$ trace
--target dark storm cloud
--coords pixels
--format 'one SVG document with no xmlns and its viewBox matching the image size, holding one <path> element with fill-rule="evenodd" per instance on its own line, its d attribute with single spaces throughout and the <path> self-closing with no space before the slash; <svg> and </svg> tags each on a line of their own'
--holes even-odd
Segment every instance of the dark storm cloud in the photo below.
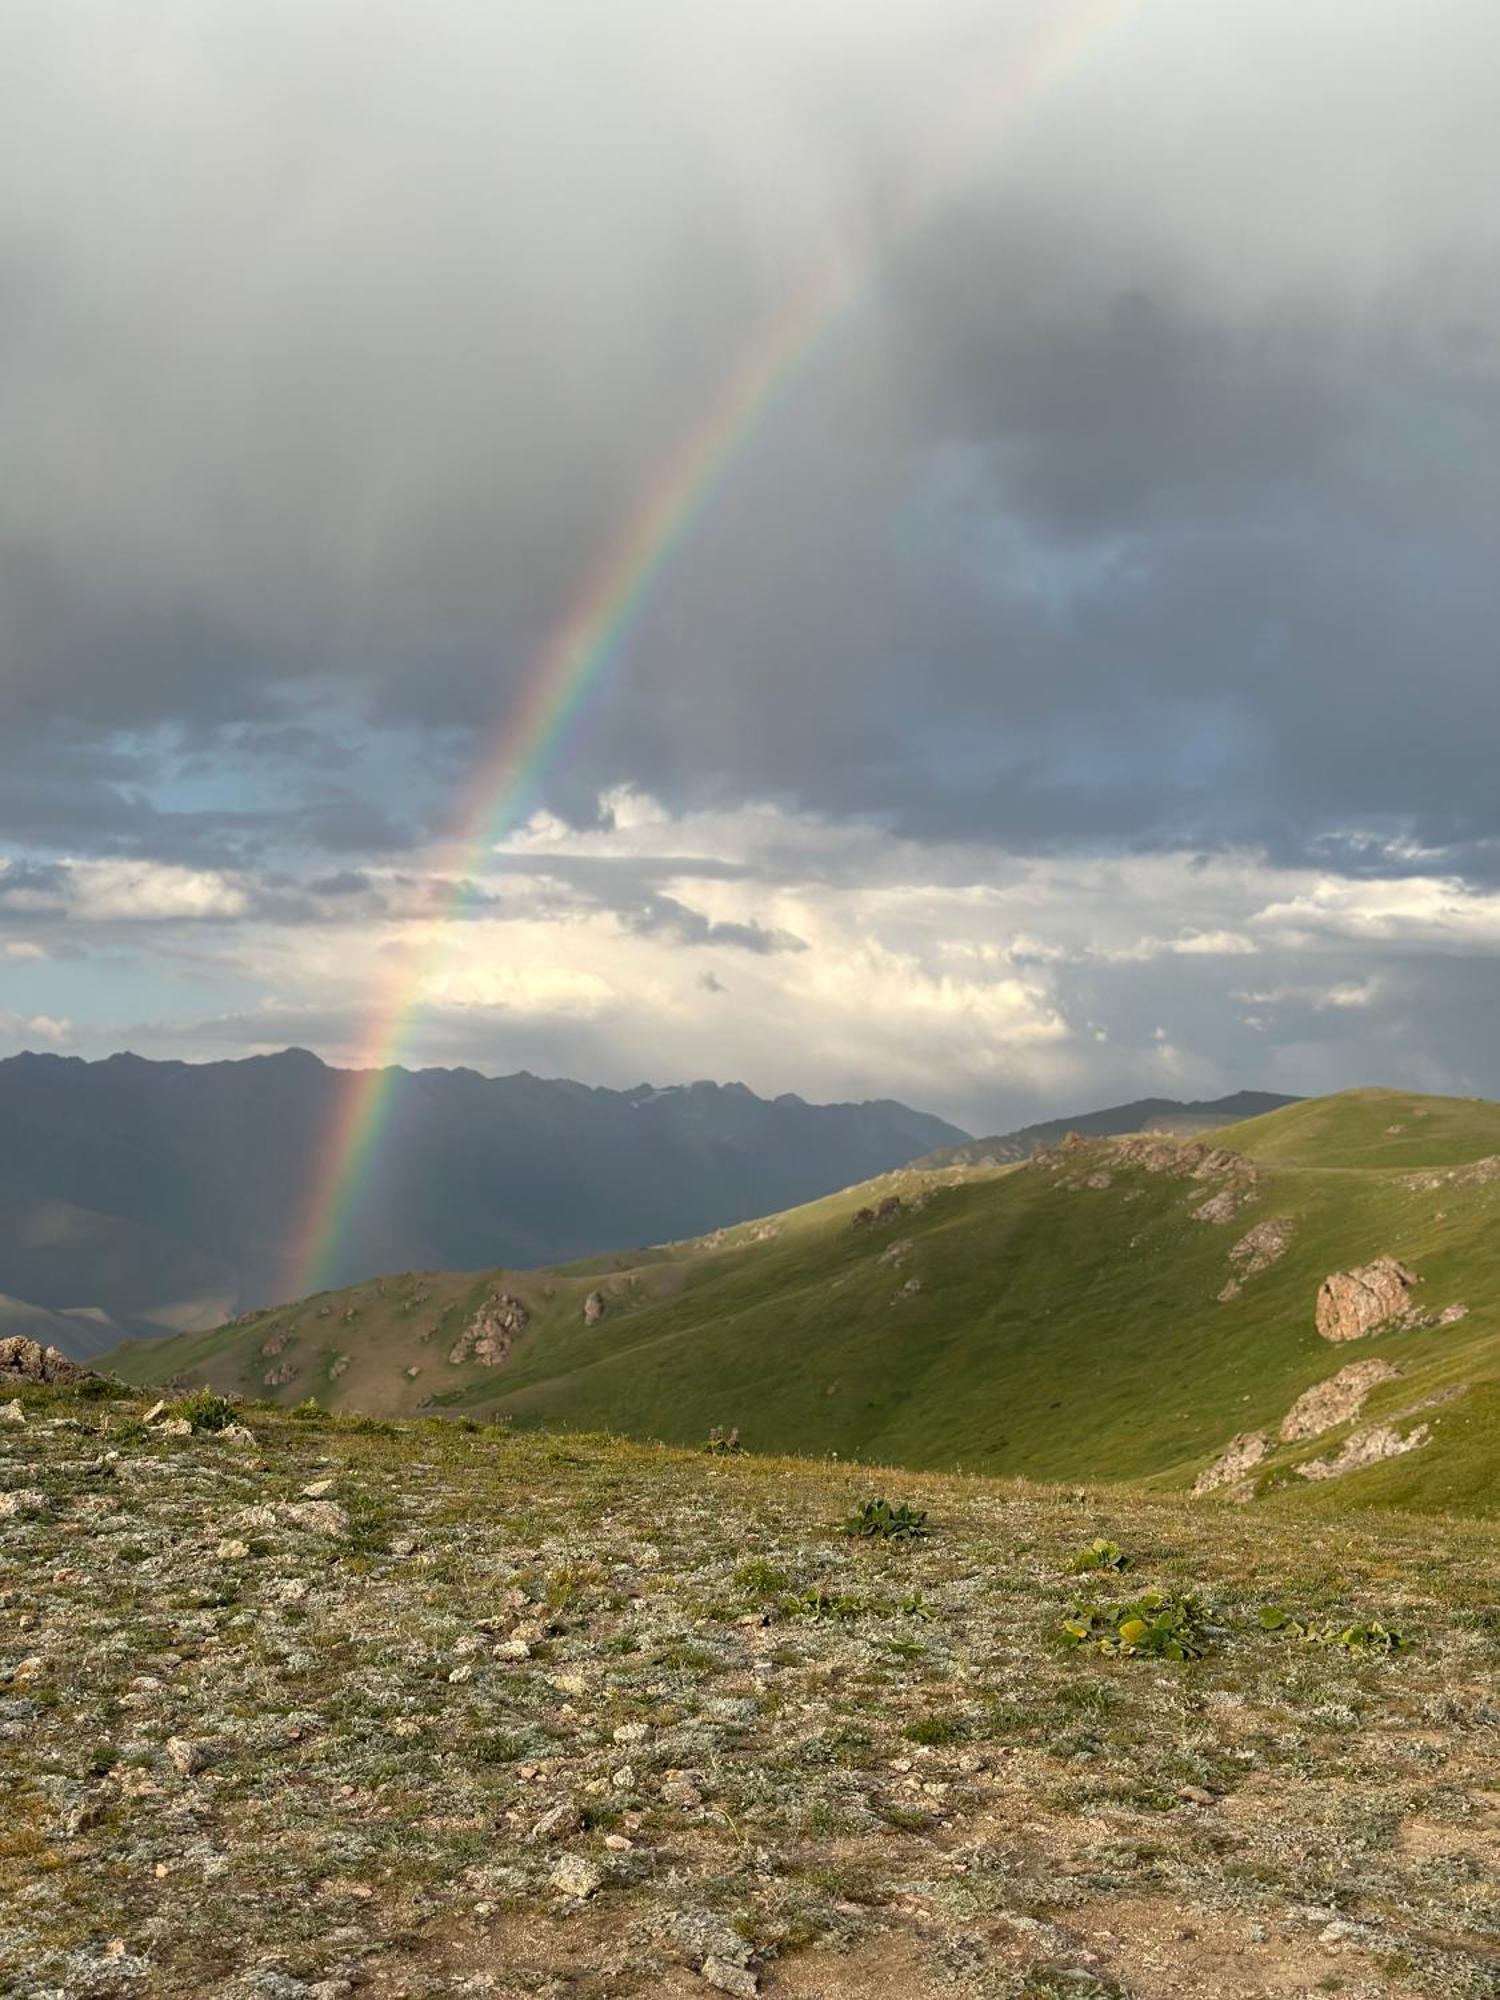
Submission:
<svg viewBox="0 0 1500 2000">
<path fill-rule="evenodd" d="M 1179 0 L 1141 9 L 1051 100 L 976 142 L 944 200 L 922 193 L 956 114 L 1008 72 L 1043 7 L 761 8 L 730 20 L 672 0 L 627 11 L 592 0 L 504 8 L 211 0 L 200 7 L 85 8 L 87 35 L 48 10 L 15 10 L 0 31 L 0 413 L 9 455 L 0 527 L 0 832 L 52 852 L 139 853 L 227 868 L 315 849 L 352 868 L 437 832 L 584 572 L 766 319 L 833 245 L 929 204 L 921 230 L 892 229 L 858 309 L 833 331 L 671 569 L 544 791 L 573 818 L 621 780 L 679 802 L 769 795 L 902 830 L 1034 848 L 1244 843 L 1358 869 L 1357 829 L 1481 861 L 1500 826 L 1490 755 L 1500 722 L 1495 221 L 1494 14 L 1463 0 L 1406 23 L 1353 6 L 1257 8 L 1231 38 Z M 628 921 L 676 923 L 647 899 Z"/>
</svg>

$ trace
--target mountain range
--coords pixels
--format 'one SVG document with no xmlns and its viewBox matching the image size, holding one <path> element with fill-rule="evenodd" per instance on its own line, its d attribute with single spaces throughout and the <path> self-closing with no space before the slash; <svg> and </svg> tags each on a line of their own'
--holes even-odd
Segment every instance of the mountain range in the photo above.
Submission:
<svg viewBox="0 0 1500 2000">
<path fill-rule="evenodd" d="M 301 1050 L 206 1065 L 149 1061 L 126 1053 L 98 1062 L 31 1053 L 0 1062 L 0 1288 L 6 1332 L 27 1332 L 82 1355 L 125 1335 L 205 1326 L 286 1295 L 289 1248 L 303 1233 L 324 1152 L 352 1078 Z M 825 1194 L 967 1136 L 954 1126 L 891 1101 L 813 1106 L 792 1095 L 765 1100 L 738 1083 L 608 1090 L 523 1073 L 491 1079 L 468 1069 L 391 1072 L 381 1143 L 342 1231 L 329 1275 L 340 1283 L 410 1264 L 476 1269 L 500 1263 L 541 1263 L 702 1232 Z M 57 1328 L 55 1315 L 91 1313 Z"/>
</svg>

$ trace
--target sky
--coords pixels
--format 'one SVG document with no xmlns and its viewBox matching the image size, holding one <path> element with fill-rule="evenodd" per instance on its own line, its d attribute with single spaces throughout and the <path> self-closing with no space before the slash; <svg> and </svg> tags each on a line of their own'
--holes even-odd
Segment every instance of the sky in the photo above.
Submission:
<svg viewBox="0 0 1500 2000">
<path fill-rule="evenodd" d="M 1500 18 L 1491 0 L 817 0 L 426 0 L 11 0 L 0 8 L 0 1047 L 214 1059 L 299 1044 L 337 1062 L 367 1046 L 372 996 L 398 988 L 413 1002 L 401 1059 L 628 1084 L 716 1077 L 819 1099 L 895 1095 L 980 1132 L 1132 1096 L 1367 1084 L 1500 1094 Z M 523 801 L 479 852 L 455 844 L 461 813 L 590 571 L 780 316 L 833 269 L 848 292 L 677 547 Z"/>
</svg>

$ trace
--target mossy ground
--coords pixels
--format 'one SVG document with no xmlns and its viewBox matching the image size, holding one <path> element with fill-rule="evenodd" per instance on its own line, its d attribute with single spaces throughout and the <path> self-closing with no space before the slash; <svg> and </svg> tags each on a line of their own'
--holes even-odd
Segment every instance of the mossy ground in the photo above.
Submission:
<svg viewBox="0 0 1500 2000">
<path fill-rule="evenodd" d="M 431 1419 L 388 1426 L 247 1408 L 255 1442 L 142 1429 L 139 1403 L 31 1390 L 25 1426 L 0 1425 L 0 1494 L 33 1494 L 0 1517 L 0 1990 L 20 1995 L 385 1995 L 701 1996 L 708 1960 L 775 1996 L 1172 1996 L 1500 1994 L 1497 1530 L 1489 1524 L 1371 1513 L 1325 1521 L 1272 1497 L 1257 1507 L 688 1451 Z M 1116 1598 L 1151 1587 L 1194 1593 L 1224 1632 L 1189 1664 L 1060 1651 L 1057 1623 L 1080 1593 Z M 1390 1659 L 1347 1655 L 1259 1630 L 1266 1604 L 1398 1626 L 1413 1648 Z M 831 1526 L 874 1491 L 928 1509 L 931 1539 L 904 1546 L 844 1539 Z M 1078 1577 L 1072 1559 L 1098 1535 L 1130 1556 L 1123 1575 Z M 562 1857 L 593 1865 L 580 1898 L 553 1885 Z M 335 1521 L 284 1512 L 325 1481 Z"/>
</svg>

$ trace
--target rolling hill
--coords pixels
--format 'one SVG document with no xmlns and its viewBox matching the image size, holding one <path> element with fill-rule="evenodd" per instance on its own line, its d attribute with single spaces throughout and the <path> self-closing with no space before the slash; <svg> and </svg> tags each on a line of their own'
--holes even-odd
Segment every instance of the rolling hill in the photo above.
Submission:
<svg viewBox="0 0 1500 2000">
<path fill-rule="evenodd" d="M 991 1166 L 1018 1162 L 1059 1143 L 1072 1132 L 1091 1137 L 1118 1136 L 1150 1131 L 1188 1137 L 1293 1105 L 1301 1100 L 1274 1093 L 1243 1090 L 1219 1099 L 1183 1101 L 1154 1097 L 1030 1125 L 1008 1133 L 970 1140 L 938 1150 L 918 1163 L 924 1166 Z"/>
<path fill-rule="evenodd" d="M 224 1390 L 382 1414 L 432 1409 L 692 1443 L 733 1424 L 753 1448 L 1058 1480 L 1132 1481 L 1165 1491 L 1209 1484 L 1239 1498 L 1278 1492 L 1308 1510 L 1367 1504 L 1500 1512 L 1500 1105 L 1363 1090 L 1295 1105 L 1203 1137 L 1076 1140 L 1014 1168 L 908 1168 L 766 1221 L 647 1251 L 546 1270 L 390 1276 L 212 1333 L 123 1349 L 111 1363 L 130 1382 L 204 1381 Z M 1327 1339 L 1317 1320 L 1348 1327 L 1385 1286 L 1390 1315 L 1358 1339 Z M 1321 1302 L 1325 1279 L 1354 1274 Z"/>
</svg>

